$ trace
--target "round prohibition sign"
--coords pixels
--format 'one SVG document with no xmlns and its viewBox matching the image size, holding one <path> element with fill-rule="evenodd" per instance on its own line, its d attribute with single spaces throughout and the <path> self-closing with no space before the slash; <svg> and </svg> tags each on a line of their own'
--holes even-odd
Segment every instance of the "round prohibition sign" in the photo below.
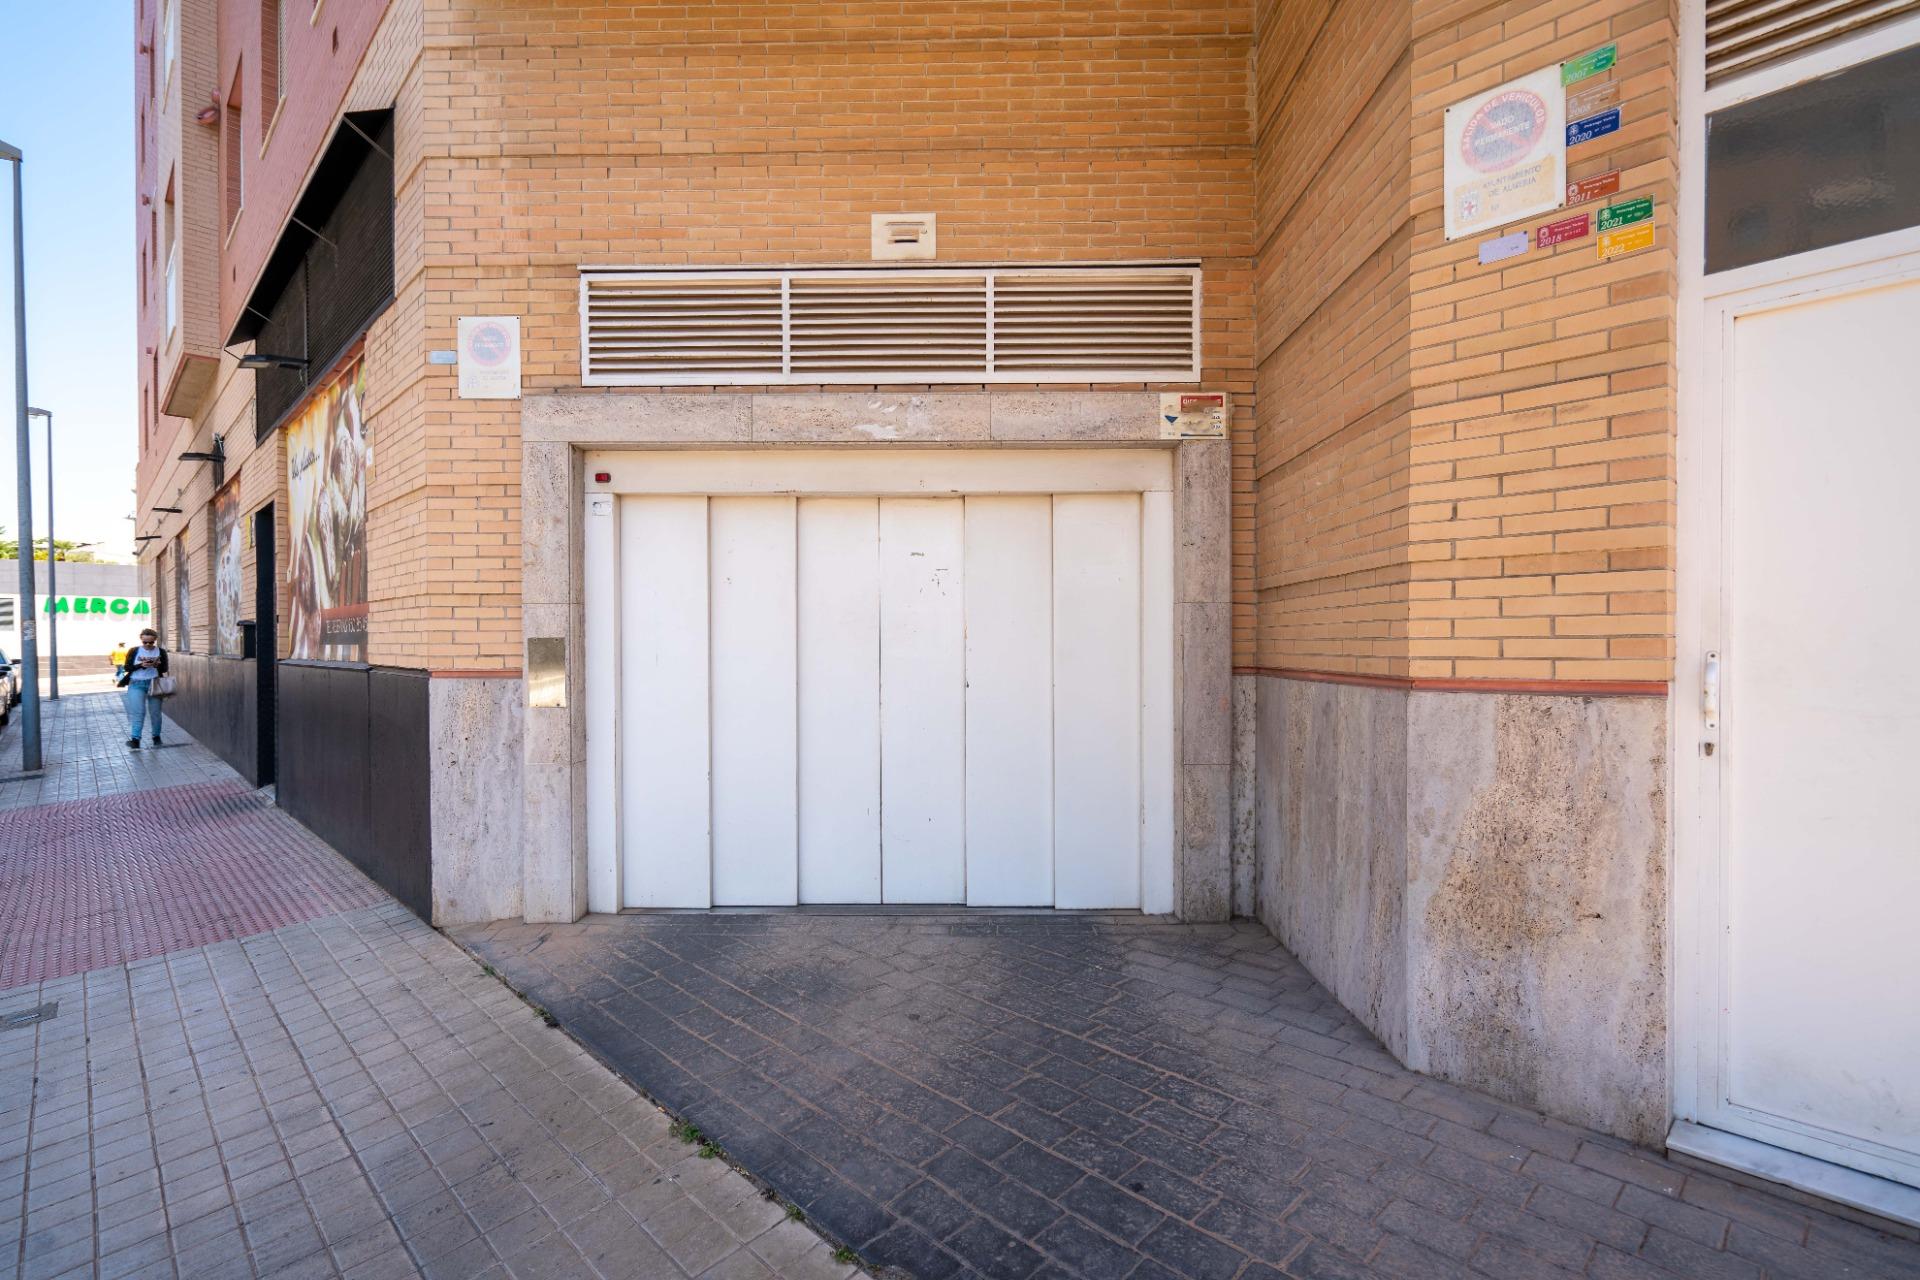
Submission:
<svg viewBox="0 0 1920 1280">
<path fill-rule="evenodd" d="M 512 350 L 512 339 L 505 326 L 494 320 L 473 327 L 468 338 L 468 351 L 477 364 L 496 368 L 507 360 Z"/>
</svg>

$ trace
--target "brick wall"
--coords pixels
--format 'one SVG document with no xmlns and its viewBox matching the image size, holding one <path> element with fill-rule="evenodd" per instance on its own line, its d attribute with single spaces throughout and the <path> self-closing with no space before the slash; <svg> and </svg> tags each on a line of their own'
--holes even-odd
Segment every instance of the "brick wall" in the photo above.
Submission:
<svg viewBox="0 0 1920 1280">
<path fill-rule="evenodd" d="M 1409 11 L 1401 0 L 1344 0 L 1302 5 L 1265 0 L 1255 70 L 1258 139 L 1259 297 L 1256 475 L 1258 655 L 1260 665 L 1403 676 L 1407 669 L 1405 617 L 1410 575 L 1405 535 L 1408 484 L 1410 176 L 1406 159 L 1411 83 Z"/>
<path fill-rule="evenodd" d="M 1675 280 L 1673 254 L 1677 141 L 1674 96 L 1675 16 L 1666 0 L 1448 5 L 1421 0 L 1415 5 L 1414 106 L 1413 384 L 1411 674 L 1417 677 L 1666 680 L 1671 668 Z M 1451 100 L 1616 41 L 1622 124 L 1618 132 L 1568 150 L 1570 179 L 1621 170 L 1620 199 L 1652 195 L 1659 248 L 1601 263 L 1591 236 L 1484 268 L 1475 260 L 1477 237 L 1444 243 L 1440 192 L 1442 111 Z"/>
<path fill-rule="evenodd" d="M 1325 5 L 1263 5 L 1256 65 L 1260 325 L 1256 450 L 1260 666 L 1426 679 L 1662 681 L 1670 675 L 1674 280 L 1671 249 L 1676 139 L 1673 106 L 1673 15 L 1666 3 L 1494 4 L 1337 0 Z M 1660 247 L 1602 264 L 1592 236 L 1482 267 L 1475 236 L 1445 243 L 1441 205 L 1443 109 L 1452 101 L 1617 40 L 1622 129 L 1569 151 L 1570 179 L 1621 170 L 1620 199 L 1653 195 Z"/>
<path fill-rule="evenodd" d="M 432 0 L 427 11 L 425 252 L 432 281 L 425 325 L 429 347 L 452 347 L 458 315 L 521 313 L 529 392 L 579 387 L 577 265 L 866 261 L 869 213 L 928 209 L 938 213 L 941 259 L 1039 261 L 1195 256 L 1206 269 L 1206 384 L 1236 393 L 1237 485 L 1251 494 L 1251 177 L 1246 72 L 1252 46 L 1251 5 L 1243 0 L 1018 0 L 1010 4 L 926 3 L 555 6 Z M 450 399 L 452 377 L 443 371 L 426 406 L 428 552 L 419 565 L 419 620 L 410 661 L 437 667 L 519 666 L 518 407 Z M 1252 586 L 1251 508 L 1236 525 L 1236 568 L 1243 594 Z M 1239 629 L 1250 652 L 1251 609 Z"/>
<path fill-rule="evenodd" d="M 1206 269 L 1206 385 L 1233 391 L 1235 663 L 1409 677 L 1663 679 L 1669 666 L 1673 279 L 1668 248 L 1599 265 L 1589 239 L 1482 269 L 1471 242 L 1443 243 L 1439 203 L 1441 109 L 1474 90 L 1618 38 L 1625 128 L 1571 153 L 1572 175 L 1622 167 L 1622 195 L 1655 194 L 1665 244 L 1672 196 L 1671 17 L 1665 6 L 1258 0 L 1023 0 L 986 9 L 969 3 L 547 6 L 474 0 L 406 0 L 323 9 L 289 44 L 289 103 L 249 176 L 248 209 L 219 269 L 224 315 L 252 275 L 338 110 L 398 104 L 396 305 L 367 338 L 374 469 L 370 487 L 371 659 L 404 666 L 509 669 L 519 666 L 519 406 L 456 399 L 452 371 L 424 364 L 428 349 L 451 347 L 459 315 L 521 314 L 527 391 L 578 390 L 577 265 L 822 263 L 865 259 L 869 212 L 930 208 L 939 215 L 942 259 L 1009 261 L 1197 257 Z M 169 461 L 205 421 L 147 449 L 142 500 L 200 509 L 204 477 Z M 221 79 L 258 39 L 258 4 L 221 4 Z M 251 379 L 224 367 L 209 419 L 237 423 L 230 398 Z M 247 461 L 251 423 L 228 433 L 236 468 L 281 469 L 277 456 Z M 248 474 L 249 505 L 268 491 Z"/>
</svg>

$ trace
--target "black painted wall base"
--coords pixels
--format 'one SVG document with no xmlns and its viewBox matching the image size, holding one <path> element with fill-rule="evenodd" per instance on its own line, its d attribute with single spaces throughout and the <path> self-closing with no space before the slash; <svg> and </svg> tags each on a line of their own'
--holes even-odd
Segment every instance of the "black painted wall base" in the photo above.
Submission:
<svg viewBox="0 0 1920 1280">
<path fill-rule="evenodd" d="M 428 710 L 428 675 L 425 671 L 352 665 L 283 661 L 278 664 L 277 732 L 277 802 L 423 919 L 432 919 Z"/>
<path fill-rule="evenodd" d="M 258 767 L 257 663 L 251 659 L 169 651 L 169 670 L 176 680 L 176 693 L 164 701 L 164 715 L 210 749 L 251 784 L 261 785 Z"/>
</svg>

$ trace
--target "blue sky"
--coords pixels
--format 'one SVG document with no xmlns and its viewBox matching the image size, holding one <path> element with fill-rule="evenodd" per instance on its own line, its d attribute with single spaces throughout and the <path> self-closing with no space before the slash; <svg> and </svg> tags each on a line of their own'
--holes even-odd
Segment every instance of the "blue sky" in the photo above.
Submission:
<svg viewBox="0 0 1920 1280">
<path fill-rule="evenodd" d="M 133 31 L 131 0 L 90 0 L 74 5 L 9 5 L 6 73 L 0 76 L 0 137 L 24 151 L 30 401 L 55 413 L 55 534 L 64 539 L 105 542 L 104 550 L 123 557 L 131 552 L 138 409 L 135 317 Z M 0 524 L 17 534 L 11 236 L 12 184 L 9 164 L 0 175 Z M 33 419 L 35 537 L 45 537 L 45 423 Z"/>
</svg>

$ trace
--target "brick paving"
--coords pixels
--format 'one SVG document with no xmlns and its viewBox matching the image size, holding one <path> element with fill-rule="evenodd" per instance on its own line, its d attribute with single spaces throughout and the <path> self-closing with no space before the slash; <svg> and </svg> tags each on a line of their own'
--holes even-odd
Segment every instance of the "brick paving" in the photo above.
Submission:
<svg viewBox="0 0 1920 1280">
<path fill-rule="evenodd" d="M 49 974 L 0 991 L 0 1018 L 52 1006 L 52 1017 L 0 1029 L 0 1276 L 221 1280 L 226 1277 L 458 1277 L 607 1280 L 843 1280 L 855 1272 L 826 1241 L 737 1171 L 673 1133 L 668 1118 L 439 934 L 387 897 L 286 815 L 265 805 L 189 738 L 130 767 L 105 749 L 125 727 L 76 697 L 49 715 L 49 768 L 33 792 L 66 799 L 0 812 L 0 876 L 58 894 L 66 874 L 79 874 L 114 931 L 141 920 L 148 939 L 175 946 L 209 930 L 228 937 L 71 973 L 60 959 L 17 961 L 18 936 L 0 938 L 7 964 Z M 158 907 L 138 899 L 182 883 L 196 848 L 201 886 Z M 120 852 L 62 871 L 62 842 Z M 308 910 L 343 886 L 376 905 Z M 294 901 L 304 918 L 269 927 Z"/>
<path fill-rule="evenodd" d="M 290 923 L 376 904 L 387 895 L 238 779 L 104 795 L 94 799 L 0 809 L 0 849 L 19 852 L 0 863 L 0 990 L 265 931 Z"/>
<path fill-rule="evenodd" d="M 1191 927 L 1133 917 L 803 912 L 594 916 L 575 926 L 481 925 L 457 935 L 624 1073 L 869 1259 L 925 1277 L 1271 1280 L 1276 1277 L 1590 1277 L 1607 1280 L 1920 1277 L 1920 1245 L 1402 1069 L 1269 935 L 1250 925 Z"/>
</svg>

